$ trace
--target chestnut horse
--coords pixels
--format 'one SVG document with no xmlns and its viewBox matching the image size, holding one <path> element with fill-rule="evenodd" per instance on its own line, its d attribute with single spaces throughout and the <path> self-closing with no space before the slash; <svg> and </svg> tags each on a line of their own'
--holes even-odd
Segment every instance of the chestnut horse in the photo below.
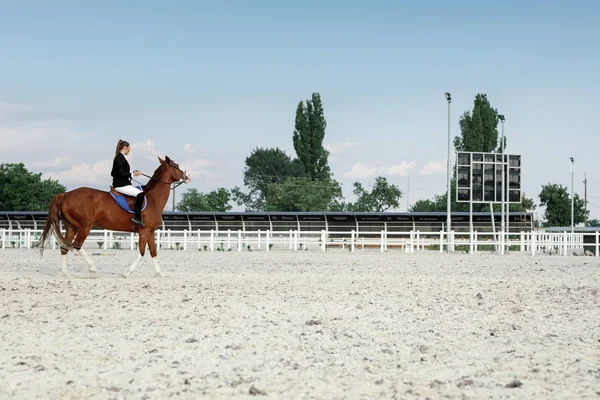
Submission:
<svg viewBox="0 0 600 400">
<path fill-rule="evenodd" d="M 147 204 L 142 214 L 144 225 L 139 227 L 130 221 L 131 214 L 121 208 L 111 196 L 109 192 L 85 187 L 56 195 L 51 202 L 48 213 L 48 218 L 41 237 L 36 246 L 40 246 L 40 252 L 43 256 L 44 245 L 52 231 L 61 249 L 61 262 L 62 272 L 67 276 L 67 254 L 69 250 L 77 250 L 86 261 L 90 272 L 96 272 L 96 268 L 92 260 L 83 249 L 83 245 L 93 227 L 116 231 L 129 232 L 139 231 L 138 249 L 139 253 L 136 259 L 124 274 L 126 278 L 133 272 L 143 256 L 147 244 L 155 267 L 156 273 L 161 276 L 165 276 L 160 270 L 157 260 L 157 252 L 154 234 L 155 230 L 161 223 L 163 210 L 168 200 L 172 182 L 189 183 L 190 179 L 186 173 L 180 169 L 178 164 L 167 157 L 163 160 L 159 157 L 160 164 L 147 184 L 142 188 L 146 197 Z M 127 200 L 131 208 L 135 198 L 128 196 Z M 61 220 L 66 230 L 64 237 L 60 230 Z"/>
</svg>

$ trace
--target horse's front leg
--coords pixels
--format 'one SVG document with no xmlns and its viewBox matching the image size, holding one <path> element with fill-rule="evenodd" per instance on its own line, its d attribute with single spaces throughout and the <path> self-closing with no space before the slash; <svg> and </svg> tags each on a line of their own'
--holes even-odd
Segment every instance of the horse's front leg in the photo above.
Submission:
<svg viewBox="0 0 600 400">
<path fill-rule="evenodd" d="M 140 231 L 139 234 L 138 247 L 139 253 L 137 257 L 128 269 L 123 275 L 126 278 L 130 276 L 133 271 L 134 271 L 144 255 L 147 242 L 147 231 Z"/>
<path fill-rule="evenodd" d="M 149 234 L 148 239 L 148 245 L 150 253 L 156 272 L 159 276 L 164 277 L 166 276 L 160 269 L 157 258 L 157 252 L 155 240 L 154 231 L 153 231 Z"/>
</svg>

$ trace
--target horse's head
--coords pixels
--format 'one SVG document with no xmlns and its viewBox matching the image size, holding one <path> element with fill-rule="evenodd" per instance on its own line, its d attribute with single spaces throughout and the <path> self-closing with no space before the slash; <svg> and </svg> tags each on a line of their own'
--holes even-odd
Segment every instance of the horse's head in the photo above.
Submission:
<svg viewBox="0 0 600 400">
<path fill-rule="evenodd" d="M 184 169 L 183 171 L 178 164 L 172 160 L 167 156 L 166 156 L 164 160 L 159 157 L 158 158 L 161 164 L 165 166 L 168 173 L 167 176 L 172 182 L 176 182 L 189 183 L 191 179 Z"/>
</svg>

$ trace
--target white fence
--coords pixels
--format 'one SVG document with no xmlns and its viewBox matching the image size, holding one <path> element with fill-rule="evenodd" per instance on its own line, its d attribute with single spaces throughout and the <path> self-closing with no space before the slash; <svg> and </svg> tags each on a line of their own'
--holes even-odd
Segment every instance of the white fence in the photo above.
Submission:
<svg viewBox="0 0 600 400">
<path fill-rule="evenodd" d="M 170 231 L 162 231 L 156 230 L 155 235 L 157 246 L 160 250 L 205 251 L 269 251 L 278 250 L 301 251 L 315 250 L 320 251 L 339 249 L 353 252 L 371 250 L 381 251 L 398 250 L 410 253 L 417 251 L 433 251 L 446 252 L 449 245 L 450 251 L 465 251 L 471 253 L 486 251 L 494 251 L 502 254 L 506 251 L 526 252 L 533 255 L 541 253 L 561 254 L 565 256 L 584 251 L 584 237 L 588 237 L 585 247 L 597 256 L 600 252 L 600 238 L 598 232 L 584 233 L 570 233 L 524 232 L 507 234 L 488 232 L 451 232 L 449 239 L 443 230 L 438 233 L 414 231 L 402 232 L 380 231 L 325 231 L 315 232 L 291 230 L 286 232 L 278 231 Z M 137 249 L 137 234 L 102 230 L 91 231 L 84 245 L 85 249 Z M 43 231 L 30 229 L 0 229 L 0 249 L 31 249 Z M 47 248 L 59 248 L 53 237 L 47 243 Z"/>
</svg>

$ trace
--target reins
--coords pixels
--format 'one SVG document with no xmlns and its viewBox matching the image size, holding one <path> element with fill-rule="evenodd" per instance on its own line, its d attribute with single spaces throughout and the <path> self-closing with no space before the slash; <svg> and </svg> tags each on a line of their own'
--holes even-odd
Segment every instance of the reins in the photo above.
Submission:
<svg viewBox="0 0 600 400">
<path fill-rule="evenodd" d="M 140 175 L 150 178 L 150 181 L 154 180 L 160 183 L 167 184 L 171 185 L 172 183 L 174 184 L 172 188 L 169 190 L 173 190 L 185 182 L 181 180 L 175 183 L 176 182 L 169 182 L 163 181 L 157 178 L 155 178 L 146 174 L 143 173 Z M 141 182 L 138 181 L 132 178 L 132 180 L 133 180 L 141 185 Z M 179 168 L 173 167 L 175 168 L 183 173 Z"/>
</svg>

